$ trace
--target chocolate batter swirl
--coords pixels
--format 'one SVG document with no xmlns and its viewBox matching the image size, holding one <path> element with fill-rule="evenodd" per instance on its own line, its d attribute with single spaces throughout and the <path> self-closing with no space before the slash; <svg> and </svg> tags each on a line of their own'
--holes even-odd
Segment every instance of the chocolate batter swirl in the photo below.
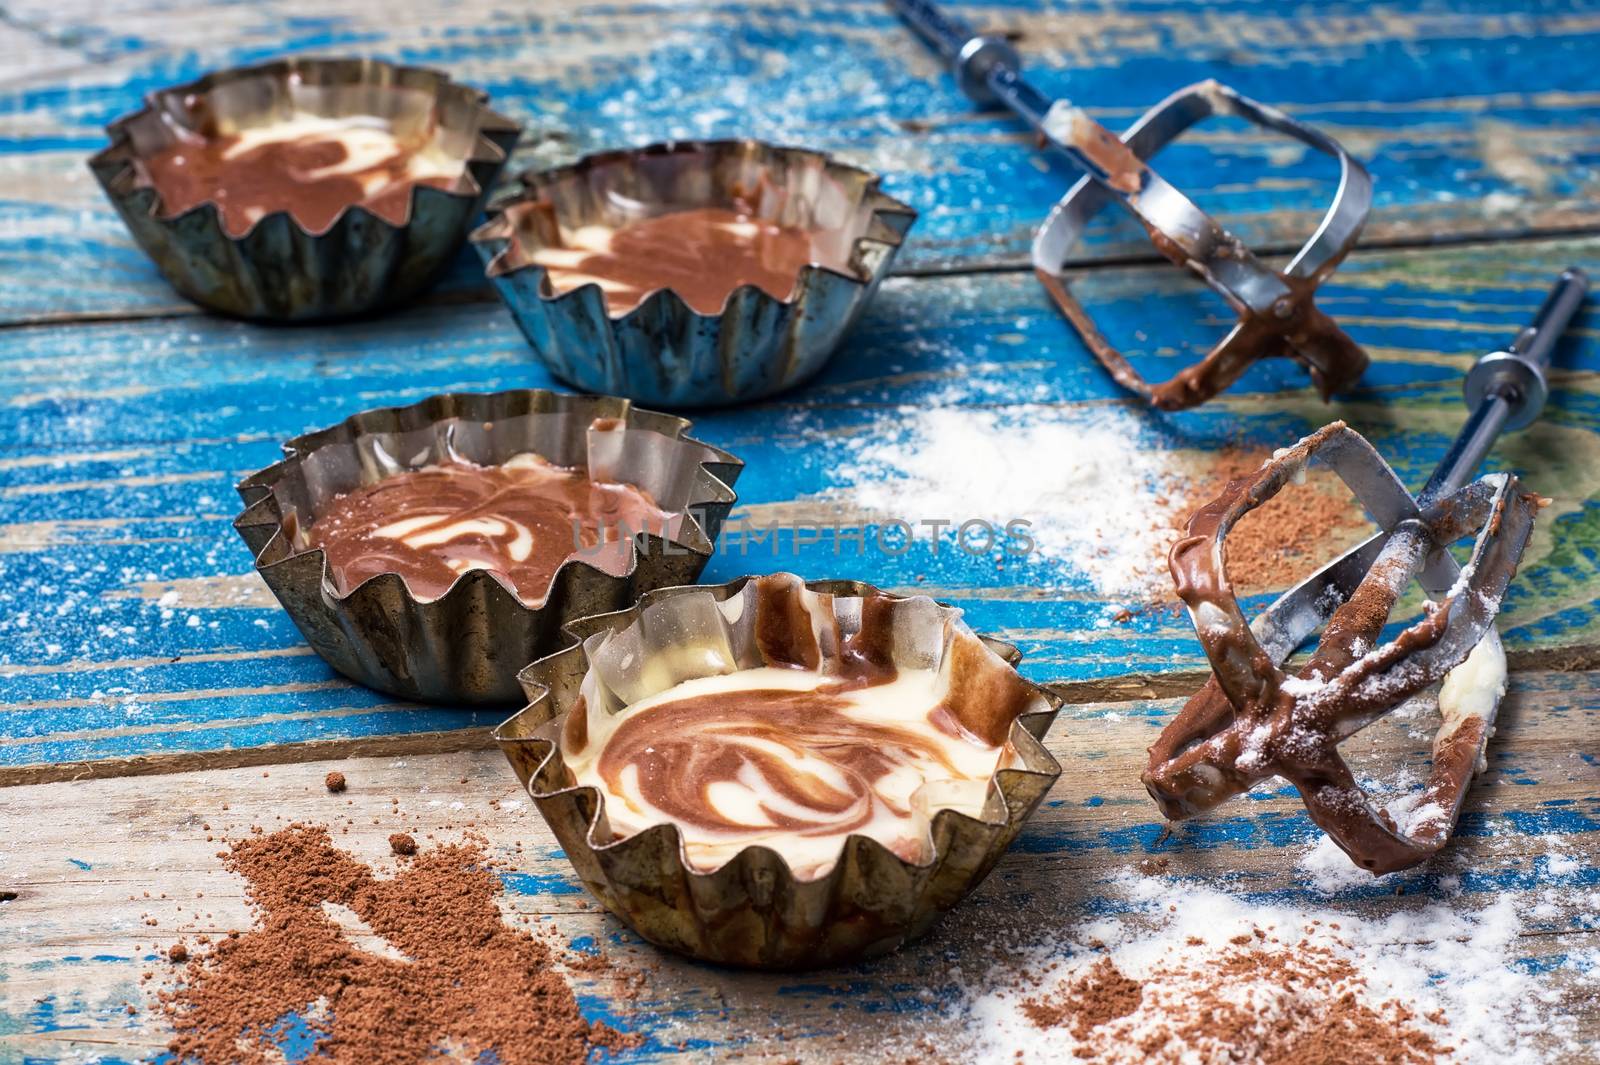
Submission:
<svg viewBox="0 0 1600 1065">
<path fill-rule="evenodd" d="M 479 466 L 459 459 L 400 473 L 336 496 L 315 515 L 308 531 L 308 547 L 324 550 L 335 587 L 343 594 L 378 573 L 400 573 L 415 597 L 426 600 L 443 595 L 460 575 L 474 569 L 488 570 L 502 578 L 531 607 L 543 602 L 559 565 L 576 554 L 601 567 L 627 559 L 632 534 L 648 529 L 659 535 L 672 528 L 676 516 L 660 509 L 646 492 L 632 485 L 591 481 L 583 470 L 555 466 L 533 454 L 522 454 L 498 466 Z"/>
<path fill-rule="evenodd" d="M 609 315 L 619 317 L 639 306 L 650 292 L 671 288 L 697 313 L 712 315 L 720 313 L 729 295 L 741 285 L 753 285 L 779 300 L 790 299 L 804 265 L 819 264 L 853 276 L 847 256 L 830 251 L 829 243 L 816 239 L 822 231 L 781 224 L 725 208 L 695 208 L 642 219 L 617 228 L 595 225 L 581 227 L 567 235 L 565 246 L 537 248 L 529 258 L 547 269 L 550 285 L 560 294 L 592 282 L 600 285 L 605 292 Z"/>
<path fill-rule="evenodd" d="M 874 802 L 883 802 L 896 817 L 909 817 L 910 807 L 874 796 L 874 784 L 899 766 L 920 763 L 955 775 L 960 772 L 937 745 L 907 727 L 854 719 L 847 714 L 851 704 L 825 688 L 807 692 L 760 690 L 724 693 L 660 705 L 625 722 L 609 740 L 598 767 L 611 790 L 621 792 L 623 773 L 630 767 L 636 772 L 639 792 L 655 807 L 677 820 L 722 832 L 776 827 L 805 834 L 850 832 L 871 821 Z M 773 801 L 761 803 L 761 817 L 754 823 L 731 816 L 707 801 L 707 792 L 718 784 L 747 782 L 752 771 L 773 790 Z M 806 764 L 820 756 L 837 774 L 809 771 Z"/>
<path fill-rule="evenodd" d="M 299 114 L 279 123 L 216 136 L 187 132 L 161 151 L 140 161 L 147 179 L 160 195 L 163 215 L 170 218 L 207 202 L 215 204 L 227 234 L 240 237 L 267 214 L 287 210 L 308 232 L 325 232 L 346 208 L 359 204 L 398 227 L 408 220 L 411 189 L 421 184 L 448 190 L 457 183 L 464 167 L 460 160 L 445 159 L 421 138 L 399 138 L 383 120 L 368 116 L 333 118 Z"/>
<path fill-rule="evenodd" d="M 853 833 L 873 837 L 909 862 L 924 860 L 930 848 L 929 823 L 937 809 L 954 808 L 975 816 L 983 809 L 990 779 L 1009 753 L 966 731 L 941 701 L 941 684 L 935 672 L 910 671 L 872 683 L 828 677 L 814 671 L 767 667 L 688 681 L 601 722 L 579 709 L 569 718 L 562 753 L 581 783 L 595 783 L 605 793 L 611 829 L 626 835 L 663 822 L 678 824 L 691 865 L 715 869 L 747 845 L 764 844 L 783 854 L 798 877 L 822 876 L 837 861 L 844 839 Z"/>
</svg>

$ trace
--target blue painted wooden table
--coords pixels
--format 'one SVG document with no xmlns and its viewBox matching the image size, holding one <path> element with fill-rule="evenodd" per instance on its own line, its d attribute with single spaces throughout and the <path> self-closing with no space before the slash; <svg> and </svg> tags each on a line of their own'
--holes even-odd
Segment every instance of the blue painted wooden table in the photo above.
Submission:
<svg viewBox="0 0 1600 1065">
<path fill-rule="evenodd" d="M 445 391 L 557 386 L 532 360 L 469 252 L 430 297 L 395 315 L 333 327 L 274 329 L 208 317 L 173 294 L 129 239 L 83 166 L 108 120 L 138 105 L 141 94 L 215 68 L 287 53 L 359 53 L 438 66 L 491 92 L 496 107 L 527 125 L 515 165 L 558 163 L 591 149 L 677 137 L 747 135 L 825 149 L 884 173 L 886 188 L 922 212 L 892 280 L 819 380 L 765 404 L 698 415 L 696 434 L 747 459 L 735 518 L 750 523 L 868 522 L 839 471 L 932 408 L 1017 426 L 1106 418 L 1195 476 L 1220 444 L 1275 447 L 1336 416 L 1369 434 L 1412 485 L 1421 483 L 1460 420 L 1460 377 L 1477 353 L 1505 344 L 1561 266 L 1600 260 L 1600 100 L 1592 80 L 1600 12 L 1592 3 L 1336 2 L 1285 10 L 1244 0 L 972 4 L 968 16 L 1016 36 L 1043 87 L 1078 100 L 1115 128 L 1178 85 L 1213 76 L 1331 131 L 1372 168 L 1378 201 L 1362 245 L 1320 299 L 1375 360 L 1359 389 L 1324 407 L 1289 367 L 1264 366 L 1201 411 L 1160 417 L 1132 405 L 1077 344 L 1024 265 L 1030 231 L 1072 178 L 1003 117 L 975 113 L 925 52 L 872 0 L 658 4 L 257 2 L 213 6 L 27 0 L 0 5 L 0 663 L 0 882 L 1 1059 L 134 1058 L 163 1042 L 159 1022 L 125 1012 L 152 944 L 127 895 L 170 881 L 229 897 L 199 823 L 241 828 L 279 814 L 325 819 L 314 784 L 333 758 L 370 783 L 360 803 L 463 801 L 500 822 L 495 841 L 538 840 L 514 903 L 574 936 L 617 936 L 617 926 L 586 909 L 541 824 L 488 809 L 515 783 L 483 746 L 497 714 L 401 704 L 340 679 L 311 654 L 259 581 L 230 526 L 238 478 L 274 460 L 281 440 L 357 412 Z M 811 1017 L 820 1061 L 866 1018 L 946 1025 L 962 978 L 942 962 L 933 1007 L 909 993 L 932 960 L 993 956 L 984 916 L 1073 883 L 1082 897 L 1147 851 L 1176 856 L 1175 877 L 1239 876 L 1286 893 L 1309 891 L 1291 853 L 1315 837 L 1296 803 L 1275 793 L 1165 839 L 1136 779 L 1144 748 L 1204 664 L 1185 621 L 1061 558 L 1000 565 L 919 541 L 904 555 L 838 559 L 831 544 L 786 535 L 773 553 L 719 554 L 705 579 L 783 568 L 935 593 L 965 608 L 973 626 L 1019 643 L 1030 677 L 1063 683 L 1077 704 L 1051 741 L 1069 771 L 1017 854 L 930 943 L 854 973 L 813 982 L 735 977 L 670 962 L 653 999 L 662 1020 L 618 1020 L 653 1034 L 641 1058 L 674 1043 L 748 1049 L 774 1018 Z M 1551 404 L 1538 427 L 1503 442 L 1490 459 L 1557 501 L 1545 514 L 1501 621 L 1516 673 L 1510 710 L 1452 863 L 1477 863 L 1479 891 L 1526 890 L 1504 836 L 1560 837 L 1593 885 L 1600 813 L 1595 666 L 1600 648 L 1600 340 L 1586 315 L 1558 353 Z M 1309 232 L 1331 185 L 1321 161 L 1242 127 L 1218 122 L 1163 155 L 1159 169 L 1262 249 L 1284 251 Z M 1078 284 L 1141 368 L 1162 377 L 1217 335 L 1216 312 L 1124 225 L 1097 226 Z M 1531 958 L 1592 946 L 1594 925 L 1578 898 L 1518 942 Z M 1426 757 L 1425 745 L 1402 731 L 1373 742 L 1394 757 Z M 1352 891 L 1326 905 L 1395 907 L 1387 892 Z M 603 1011 L 615 989 L 596 976 L 586 1001 Z M 1120 506 L 1155 506 L 1154 487 L 1138 485 Z M 1425 898 L 1439 870 L 1406 881 Z"/>
</svg>

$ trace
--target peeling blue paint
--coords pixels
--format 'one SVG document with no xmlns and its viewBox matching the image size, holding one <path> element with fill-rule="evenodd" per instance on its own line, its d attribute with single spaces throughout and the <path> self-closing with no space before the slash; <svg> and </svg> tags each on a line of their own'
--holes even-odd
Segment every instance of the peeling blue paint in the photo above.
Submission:
<svg viewBox="0 0 1600 1065">
<path fill-rule="evenodd" d="M 565 896 L 585 894 L 585 890 L 581 883 L 574 877 L 556 873 L 540 874 L 501 871 L 496 874 L 501 880 L 507 891 L 522 895 L 542 895 Z"/>
</svg>

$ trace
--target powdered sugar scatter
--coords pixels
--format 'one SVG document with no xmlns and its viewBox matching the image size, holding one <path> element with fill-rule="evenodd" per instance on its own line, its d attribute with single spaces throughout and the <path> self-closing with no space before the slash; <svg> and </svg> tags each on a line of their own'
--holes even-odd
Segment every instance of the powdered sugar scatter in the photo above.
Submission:
<svg viewBox="0 0 1600 1065">
<path fill-rule="evenodd" d="M 1298 870 L 1308 875 L 1314 888 L 1324 893 L 1332 894 L 1349 889 L 1369 886 L 1375 881 L 1370 872 L 1356 865 L 1329 836 L 1323 835 L 1295 865 Z"/>
<path fill-rule="evenodd" d="M 1035 562 L 1088 579 L 1100 594 L 1110 597 L 1146 597 L 1167 585 L 1162 558 L 1174 535 L 1171 528 L 1182 476 L 1168 451 L 1149 438 L 1149 429 L 1137 415 L 1121 408 L 1030 409 L 1024 414 L 1004 409 L 931 406 L 893 409 L 848 442 L 849 452 L 832 473 L 841 498 L 868 512 L 915 523 L 928 519 L 988 521 L 1002 528 L 1015 518 L 1030 522 Z M 1140 505 L 1122 505 L 1135 494 Z"/>
<path fill-rule="evenodd" d="M 1545 858 L 1545 871 L 1548 876 L 1555 877 L 1567 876 L 1579 871 L 1582 867 L 1578 860 L 1569 855 L 1556 853 L 1552 853 Z"/>
<path fill-rule="evenodd" d="M 1388 916 L 1359 916 L 1331 906 L 1308 912 L 1287 905 L 1256 904 L 1206 886 L 1127 873 L 1112 884 L 1110 893 L 1127 905 L 1073 927 L 1068 940 L 1023 963 L 1026 970 L 1049 973 L 1039 986 L 1009 986 L 981 997 L 971 1007 L 971 1028 L 984 1062 L 1074 1061 L 1074 1052 L 1104 1062 L 1170 1061 L 1250 1060 L 1270 1044 L 1249 1048 L 1250 1038 L 1282 1038 L 1287 1026 L 1316 1021 L 1318 993 L 1327 993 L 1331 1010 L 1348 994 L 1356 1004 L 1458 1062 L 1535 1063 L 1580 1051 L 1570 1008 L 1563 1008 L 1552 972 L 1583 985 L 1577 993 L 1591 996 L 1600 980 L 1593 957 L 1567 955 L 1556 968 L 1519 965 L 1521 923 L 1516 900 L 1501 894 L 1485 905 L 1465 897 L 1415 904 Z M 1028 1004 L 1066 994 L 1103 960 L 1147 989 L 1133 1010 L 1097 1024 L 1042 1028 Z M 1230 1031 L 1220 1059 L 1173 1035 L 1184 1030 L 1184 979 L 1207 984 L 1206 993 L 1246 1006 L 1243 1017 L 1260 1019 L 1260 1031 Z M 1264 977 L 1270 967 L 1231 966 L 1232 984 L 1218 969 L 1248 953 L 1260 953 L 1292 966 L 1312 960 L 1337 976 L 1321 989 L 1303 980 L 1283 985 Z"/>
</svg>

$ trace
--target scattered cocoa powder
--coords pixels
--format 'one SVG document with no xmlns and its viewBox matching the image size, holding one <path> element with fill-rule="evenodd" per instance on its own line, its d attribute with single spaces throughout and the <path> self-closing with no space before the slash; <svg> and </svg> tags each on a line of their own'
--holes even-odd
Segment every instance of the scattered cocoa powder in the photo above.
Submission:
<svg viewBox="0 0 1600 1065">
<path fill-rule="evenodd" d="M 414 837 L 406 833 L 394 833 L 389 836 L 388 841 L 393 852 L 398 855 L 408 856 L 417 854 L 418 846 Z"/>
<path fill-rule="evenodd" d="M 317 1043 L 312 1056 L 335 1065 L 416 1065 L 441 1059 L 496 1060 L 506 1065 L 581 1065 L 595 1048 L 624 1049 L 639 1044 L 639 1038 L 584 1019 L 548 945 L 504 922 L 496 898 L 500 888 L 480 839 L 433 847 L 388 880 L 333 845 L 326 827 L 295 824 L 271 833 L 254 833 L 231 844 L 222 863 L 245 880 L 257 923 L 244 933 L 232 932 L 190 962 L 184 982 L 158 996 L 158 1005 L 175 1030 L 168 1049 L 176 1063 L 262 1065 L 283 1060 L 278 1041 L 286 1017 L 297 1016 Z M 346 935 L 324 904 L 344 908 L 394 949 L 382 954 L 360 949 Z"/>
<path fill-rule="evenodd" d="M 180 964 L 188 961 L 188 951 L 186 946 L 179 942 L 168 949 L 168 957 L 169 961 L 175 964 Z"/>
<path fill-rule="evenodd" d="M 1109 958 L 1101 958 L 1082 975 L 1071 982 L 1064 992 L 1052 997 L 1028 999 L 1022 1005 L 1023 1013 L 1040 1028 L 1064 1027 L 1070 1023 L 1074 1036 L 1080 1041 L 1088 1039 L 1093 1029 L 1131 1013 L 1139 1006 L 1143 993 L 1142 985 L 1126 977 Z"/>
<path fill-rule="evenodd" d="M 1055 989 L 1024 1001 L 1020 1008 L 1029 1021 L 1043 1030 L 1066 1029 L 1073 1043 L 1061 1049 L 1083 1060 L 1171 1065 L 1187 1060 L 1259 1062 L 1263 1065 L 1428 1065 L 1453 1059 L 1452 1049 L 1419 1025 L 1416 1013 L 1398 1000 L 1374 1002 L 1354 964 L 1328 947 L 1304 942 L 1285 945 L 1258 928 L 1253 935 L 1234 936 L 1221 955 L 1177 952 L 1156 962 L 1142 981 L 1129 978 L 1108 958 L 1100 958 Z M 1438 1028 L 1446 1019 L 1436 1014 L 1425 1019 Z"/>
<path fill-rule="evenodd" d="M 1225 542 L 1227 573 L 1236 588 L 1249 591 L 1286 590 L 1353 544 L 1356 531 L 1370 527 L 1360 507 L 1336 475 L 1323 467 L 1309 468 L 1304 483 L 1289 483 L 1274 497 L 1247 514 L 1231 530 Z M 1209 470 L 1194 483 L 1176 514 L 1175 526 L 1181 533 L 1192 513 L 1221 494 L 1229 481 L 1252 475 L 1271 454 L 1267 449 L 1229 447 L 1217 452 Z"/>
<path fill-rule="evenodd" d="M 345 791 L 347 786 L 347 782 L 344 774 L 338 771 L 330 771 L 325 778 L 325 786 L 328 791 L 332 793 L 340 793 Z"/>
</svg>

